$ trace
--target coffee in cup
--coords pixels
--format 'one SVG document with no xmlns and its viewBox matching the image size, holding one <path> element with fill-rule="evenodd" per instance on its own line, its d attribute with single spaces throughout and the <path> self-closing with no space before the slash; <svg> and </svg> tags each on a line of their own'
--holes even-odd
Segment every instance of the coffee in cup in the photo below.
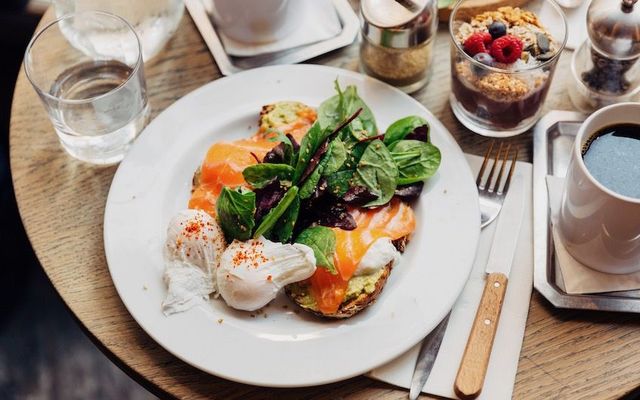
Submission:
<svg viewBox="0 0 640 400">
<path fill-rule="evenodd" d="M 624 274 L 640 271 L 640 103 L 620 103 L 601 109 L 590 116 L 582 125 L 576 137 L 567 173 L 558 224 L 558 233 L 568 252 L 576 259 L 587 266 L 604 273 Z"/>
</svg>

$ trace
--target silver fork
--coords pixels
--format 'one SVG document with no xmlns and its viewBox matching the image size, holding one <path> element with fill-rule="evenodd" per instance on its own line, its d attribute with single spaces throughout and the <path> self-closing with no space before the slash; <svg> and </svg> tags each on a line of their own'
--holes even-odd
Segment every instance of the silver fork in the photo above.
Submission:
<svg viewBox="0 0 640 400">
<path fill-rule="evenodd" d="M 482 229 L 489 225 L 499 214 L 508 190 L 515 169 L 518 152 L 517 147 L 511 162 L 504 186 L 500 187 L 511 148 L 510 143 L 502 154 L 504 146 L 502 142 L 492 160 L 492 155 L 495 141 L 492 141 L 484 156 L 483 162 L 476 178 L 476 185 L 478 189 Z M 451 311 L 445 317 L 423 340 L 416 363 L 409 394 L 409 400 L 417 399 L 429 376 L 435 361 L 448 324 Z M 487 179 L 483 179 L 488 165 L 491 160 L 492 164 Z M 500 165 L 498 175 L 494 178 L 498 163 Z"/>
<path fill-rule="evenodd" d="M 515 154 L 511 160 L 511 163 L 504 187 L 500 187 L 501 182 L 507 161 L 511 148 L 511 143 L 507 146 L 501 160 L 501 156 L 504 145 L 505 144 L 501 143 L 495 156 L 487 179 L 483 181 L 484 174 L 496 141 L 492 141 L 485 154 L 483 162 L 477 176 L 476 183 L 478 190 L 481 215 L 481 228 L 486 227 L 498 216 L 510 185 L 511 179 L 514 172 L 519 149 L 516 148 Z M 493 178 L 497 165 L 501 161 L 499 172 L 493 185 Z"/>
</svg>

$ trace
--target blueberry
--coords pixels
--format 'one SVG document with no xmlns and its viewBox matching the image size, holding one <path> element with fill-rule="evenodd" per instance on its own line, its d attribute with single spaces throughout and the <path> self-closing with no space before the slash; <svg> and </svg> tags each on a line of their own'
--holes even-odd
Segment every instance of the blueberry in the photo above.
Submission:
<svg viewBox="0 0 640 400">
<path fill-rule="evenodd" d="M 473 58 L 477 61 L 485 65 L 489 66 L 493 66 L 494 64 L 494 60 L 492 56 L 486 53 L 477 53 Z M 474 65 L 473 64 L 472 69 L 476 75 L 481 76 L 482 76 L 488 71 L 480 66 Z"/>
<path fill-rule="evenodd" d="M 477 61 L 488 66 L 493 66 L 495 61 L 494 60 L 494 59 L 490 54 L 486 53 L 477 53 L 473 58 Z"/>
<path fill-rule="evenodd" d="M 507 34 L 507 28 L 505 24 L 499 21 L 494 21 L 488 28 L 490 34 L 494 40 Z"/>
</svg>

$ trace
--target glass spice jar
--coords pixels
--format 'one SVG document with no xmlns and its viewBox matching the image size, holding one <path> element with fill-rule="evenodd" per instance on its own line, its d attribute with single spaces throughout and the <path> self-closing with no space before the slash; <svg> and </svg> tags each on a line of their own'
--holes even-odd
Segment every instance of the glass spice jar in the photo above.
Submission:
<svg viewBox="0 0 640 400">
<path fill-rule="evenodd" d="M 436 0 L 362 0 L 360 10 L 362 37 L 360 51 L 360 61 L 361 69 L 367 74 L 395 86 L 408 93 L 414 92 L 427 84 L 430 78 L 431 70 L 433 45 L 438 23 Z"/>
</svg>

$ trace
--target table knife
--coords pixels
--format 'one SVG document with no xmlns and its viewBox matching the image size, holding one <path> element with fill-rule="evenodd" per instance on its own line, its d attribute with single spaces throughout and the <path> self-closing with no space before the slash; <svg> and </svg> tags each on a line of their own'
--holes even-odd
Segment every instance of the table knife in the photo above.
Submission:
<svg viewBox="0 0 640 400">
<path fill-rule="evenodd" d="M 416 400 L 420 394 L 430 374 L 438 354 L 448 323 L 451 311 L 449 312 L 433 331 L 430 332 L 423 340 L 416 363 L 410 387 L 409 400 Z"/>
<path fill-rule="evenodd" d="M 505 199 L 498 221 L 485 270 L 487 274 L 484 289 L 464 352 L 454 385 L 455 392 L 461 399 L 469 399 L 476 398 L 480 393 L 482 389 L 505 295 L 508 278 L 512 265 L 524 212 L 524 193 L 522 179 L 516 179 Z"/>
</svg>

